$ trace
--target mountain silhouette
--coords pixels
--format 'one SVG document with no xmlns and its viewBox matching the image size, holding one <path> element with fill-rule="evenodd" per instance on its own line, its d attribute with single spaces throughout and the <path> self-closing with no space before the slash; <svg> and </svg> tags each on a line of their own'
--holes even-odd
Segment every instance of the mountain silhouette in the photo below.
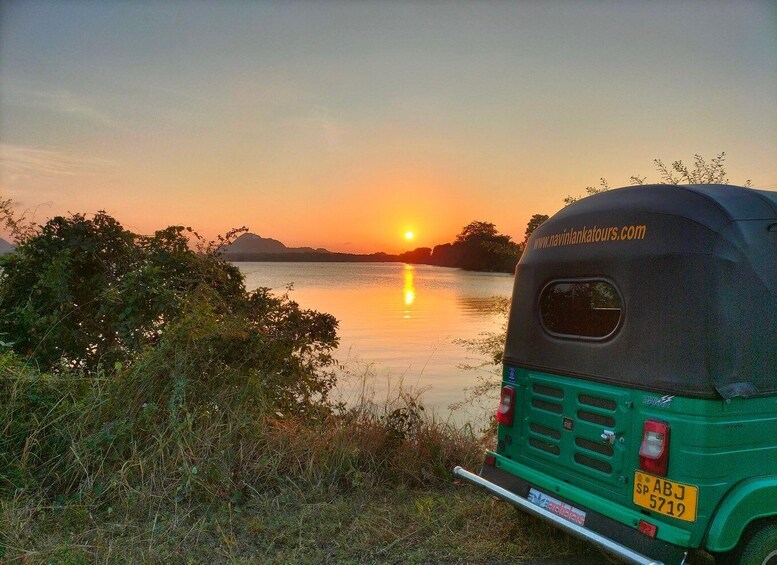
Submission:
<svg viewBox="0 0 777 565">
<path fill-rule="evenodd" d="M 14 251 L 15 247 L 14 245 L 1 238 L 0 239 L 0 254 L 2 254 L 9 253 Z"/>
<path fill-rule="evenodd" d="M 251 233 L 246 233 L 238 237 L 238 238 L 224 249 L 227 259 L 230 255 L 239 254 L 276 254 L 299 253 L 329 253 L 329 251 L 323 248 L 301 247 L 296 248 L 288 247 L 278 240 L 270 238 L 264 238 L 258 235 Z"/>
</svg>

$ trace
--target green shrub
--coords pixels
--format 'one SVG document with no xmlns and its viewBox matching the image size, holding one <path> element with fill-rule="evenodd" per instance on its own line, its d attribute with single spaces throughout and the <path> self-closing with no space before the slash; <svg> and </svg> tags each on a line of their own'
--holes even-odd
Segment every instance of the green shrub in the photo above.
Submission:
<svg viewBox="0 0 777 565">
<path fill-rule="evenodd" d="M 0 333 L 13 349 L 43 371 L 66 374 L 67 370 L 78 370 L 90 377 L 120 365 L 128 366 L 176 332 L 187 334 L 174 339 L 199 339 L 198 346 L 209 348 L 203 355 L 213 353 L 215 365 L 200 368 L 212 375 L 221 374 L 220 366 L 261 378 L 275 393 L 281 410 L 294 406 L 307 407 L 325 400 L 334 380 L 326 369 L 331 363 L 331 351 L 337 345 L 336 320 L 330 315 L 302 309 L 288 298 L 272 296 L 266 288 L 247 293 L 240 270 L 221 259 L 214 244 L 197 254 L 189 246 L 190 229 L 174 226 L 148 237 L 134 235 L 102 211 L 90 219 L 77 214 L 68 218 L 57 217 L 42 226 L 18 245 L 15 253 L 0 258 Z"/>
<path fill-rule="evenodd" d="M 307 488 L 346 490 L 385 484 L 417 486 L 448 482 L 454 464 L 475 464 L 483 448 L 472 434 L 426 416 L 419 399 L 401 392 L 394 401 L 381 406 L 366 402 L 347 408 L 328 399 L 336 381 L 331 353 L 337 342 L 335 319 L 329 315 L 301 308 L 286 295 L 277 296 L 264 289 L 247 293 L 239 270 L 221 259 L 213 246 L 199 254 L 189 249 L 185 228 L 171 228 L 144 238 L 125 231 L 115 220 L 102 213 L 91 219 L 79 215 L 51 220 L 22 242 L 14 255 L 3 257 L 0 278 L 0 329 L 4 344 L 0 356 L 0 499 L 31 497 L 49 506 L 92 508 L 138 498 L 176 502 L 219 499 L 238 506 L 259 490 L 288 487 L 289 481 Z"/>
</svg>

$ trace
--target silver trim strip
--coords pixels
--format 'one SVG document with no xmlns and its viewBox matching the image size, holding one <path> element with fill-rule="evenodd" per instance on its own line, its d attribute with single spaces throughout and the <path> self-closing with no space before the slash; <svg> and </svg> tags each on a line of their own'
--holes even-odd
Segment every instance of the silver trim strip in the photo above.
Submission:
<svg viewBox="0 0 777 565">
<path fill-rule="evenodd" d="M 454 475 L 471 483 L 480 486 L 496 496 L 512 504 L 527 513 L 543 519 L 572 535 L 587 541 L 608 552 L 635 565 L 664 565 L 663 562 L 651 559 L 599 534 L 574 523 L 570 522 L 487 480 L 458 466 L 453 469 Z"/>
</svg>

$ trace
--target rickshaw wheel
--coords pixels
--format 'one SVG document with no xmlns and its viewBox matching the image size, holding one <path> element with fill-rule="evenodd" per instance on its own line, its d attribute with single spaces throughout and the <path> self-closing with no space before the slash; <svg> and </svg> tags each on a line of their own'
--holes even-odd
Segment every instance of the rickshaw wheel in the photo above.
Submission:
<svg viewBox="0 0 777 565">
<path fill-rule="evenodd" d="M 734 559 L 726 562 L 734 563 L 738 565 L 777 565 L 777 523 L 772 522 L 763 525 L 742 542 L 744 544 L 733 552 Z"/>
</svg>

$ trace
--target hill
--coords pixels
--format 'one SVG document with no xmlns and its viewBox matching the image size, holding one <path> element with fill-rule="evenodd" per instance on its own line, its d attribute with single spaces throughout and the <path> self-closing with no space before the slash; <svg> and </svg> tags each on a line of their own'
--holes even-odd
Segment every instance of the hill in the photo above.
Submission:
<svg viewBox="0 0 777 565">
<path fill-rule="evenodd" d="M 15 246 L 9 242 L 1 238 L 0 239 L 0 254 L 3 254 L 13 252 L 15 248 Z"/>
<path fill-rule="evenodd" d="M 258 235 L 251 233 L 245 233 L 238 238 L 224 250 L 228 259 L 231 255 L 242 254 L 265 254 L 306 253 L 330 253 L 326 249 L 320 248 L 316 249 L 309 247 L 290 248 L 278 240 L 270 238 L 264 238 Z"/>
</svg>

